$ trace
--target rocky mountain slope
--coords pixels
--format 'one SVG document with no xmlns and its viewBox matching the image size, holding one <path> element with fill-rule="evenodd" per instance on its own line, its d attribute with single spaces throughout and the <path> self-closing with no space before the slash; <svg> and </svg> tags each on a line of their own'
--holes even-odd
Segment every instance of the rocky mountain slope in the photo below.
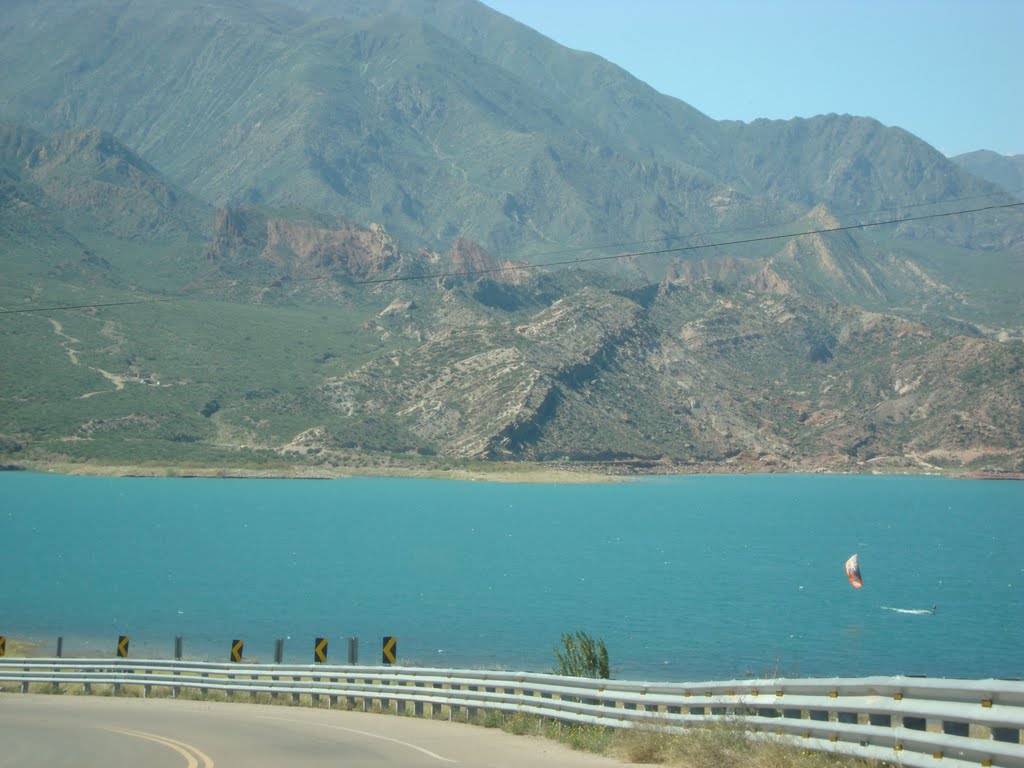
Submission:
<svg viewBox="0 0 1024 768">
<path fill-rule="evenodd" d="M 0 113 L 50 133 L 98 128 L 115 136 L 190 192 L 219 207 L 244 203 L 302 206 L 367 226 L 377 222 L 400 240 L 439 251 L 461 236 L 504 258 L 537 261 L 553 250 L 618 243 L 620 250 L 664 238 L 685 245 L 683 236 L 787 225 L 821 204 L 847 224 L 882 210 L 898 218 L 927 204 L 965 199 L 999 201 L 1000 189 L 966 172 L 917 138 L 867 118 L 835 115 L 793 121 L 715 122 L 679 100 L 664 96 L 600 58 L 564 48 L 476 2 L 307 1 L 288 6 L 267 1 L 186 3 L 8 0 L 0 33 Z M 980 214 L 899 227 L 884 236 L 901 252 L 909 241 L 987 251 L 1021 247 L 1019 218 Z M 664 277 L 667 263 L 721 255 L 701 253 L 632 261 L 630 267 L 652 281 Z M 765 249 L 742 248 L 730 256 L 765 256 Z M 852 231 L 857 247 L 871 250 L 871 239 Z"/>
<path fill-rule="evenodd" d="M 905 281 L 936 296 L 958 292 L 907 260 L 871 261 L 843 235 L 789 238 L 784 254 L 770 260 L 724 260 L 712 275 L 708 268 L 685 270 L 654 283 L 579 269 L 544 271 L 496 258 L 471 240 L 457 240 L 447 251 L 408 250 L 378 225 L 364 229 L 342 218 L 307 211 L 243 206 L 215 209 L 191 198 L 111 137 L 93 131 L 50 138 L 10 126 L 0 135 L 7 183 L 0 213 L 6 281 L 0 292 L 6 365 L 0 380 L 0 457 L 9 465 L 65 462 L 313 467 L 322 472 L 355 465 L 452 466 L 451 462 L 541 462 L 607 471 L 952 469 L 1015 472 L 1024 468 L 1024 347 L 1019 338 L 936 316 L 929 323 L 840 303 L 824 286 L 856 285 L 860 293 Z M 829 216 L 819 208 L 813 221 L 827 226 Z"/>
<path fill-rule="evenodd" d="M 962 215 L 958 209 L 1009 204 L 1014 198 L 911 136 L 867 118 L 833 115 L 804 120 L 721 123 L 658 93 L 595 56 L 567 50 L 473 1 L 312 0 L 192 3 L 6 0 L 0 34 L 0 172 L 0 345 L 0 464 L 228 467 L 331 473 L 362 466 L 449 468 L 475 462 L 505 466 L 536 462 L 623 472 L 911 469 L 1024 473 L 1024 215 L 1018 207 Z"/>
</svg>

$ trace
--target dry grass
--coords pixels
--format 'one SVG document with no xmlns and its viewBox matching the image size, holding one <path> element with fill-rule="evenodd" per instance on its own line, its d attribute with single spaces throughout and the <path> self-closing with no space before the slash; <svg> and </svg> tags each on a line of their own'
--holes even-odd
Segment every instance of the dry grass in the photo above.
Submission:
<svg viewBox="0 0 1024 768">
<path fill-rule="evenodd" d="M 36 643 L 16 640 L 12 638 L 7 638 L 6 647 L 6 656 L 9 658 L 23 658 L 37 655 L 43 645 Z"/>
<path fill-rule="evenodd" d="M 740 724 L 723 723 L 689 730 L 683 733 L 656 727 L 642 727 L 620 730 L 611 751 L 613 755 L 627 762 L 647 764 L 662 764 L 676 768 L 878 768 L 879 764 L 873 761 L 837 754 L 813 751 L 779 741 L 757 738 Z"/>
</svg>

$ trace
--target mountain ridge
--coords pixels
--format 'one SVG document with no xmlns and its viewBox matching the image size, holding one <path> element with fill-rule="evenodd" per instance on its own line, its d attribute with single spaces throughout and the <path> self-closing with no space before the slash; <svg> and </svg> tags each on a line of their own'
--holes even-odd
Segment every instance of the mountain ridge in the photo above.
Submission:
<svg viewBox="0 0 1024 768">
<path fill-rule="evenodd" d="M 998 185 L 1018 200 L 1024 198 L 1024 155 L 1004 156 L 990 150 L 978 150 L 949 158 L 955 163 L 974 175 Z"/>
<path fill-rule="evenodd" d="M 684 103 L 661 94 L 593 54 L 569 51 L 479 4 L 330 3 L 342 19 L 319 19 L 274 3 L 186 4 L 171 11 L 141 0 L 110 6 L 81 1 L 79 17 L 19 36 L 15 26 L 3 37 L 9 85 L 0 88 L 0 111 L 51 132 L 97 126 L 118 136 L 186 188 L 218 206 L 247 202 L 305 206 L 366 224 L 379 223 L 402 239 L 437 249 L 465 236 L 510 259 L 559 247 L 677 235 L 683 219 L 695 230 L 756 225 L 797 216 L 821 201 L 840 211 L 870 210 L 994 192 L 917 139 L 868 119 L 829 115 L 802 121 L 715 122 Z M 67 54 L 43 68 L 29 64 L 45 35 L 67 40 Z M 172 44 L 177 50 L 162 67 L 139 67 L 142 59 Z M 745 206 L 709 206 L 709 199 L 743 195 Z M 969 235 L 953 224 L 943 234 L 969 244 Z M 909 226 L 900 235 L 919 238 L 928 232 Z"/>
<path fill-rule="evenodd" d="M 1024 473 L 1024 262 L 1021 212 L 951 213 L 1014 199 L 904 131 L 849 114 L 745 124 L 714 121 L 591 54 L 569 51 L 469 0 L 430 2 L 241 3 L 74 0 L 66 5 L 7 0 L 0 30 L 0 112 L 15 123 L 0 126 L 0 303 L 6 365 L 0 373 L 0 461 L 27 466 L 250 467 L 253 471 L 341 473 L 354 469 L 552 465 L 612 472 L 741 471 L 898 471 Z M 859 225 L 921 215 L 936 218 L 857 229 Z"/>
</svg>

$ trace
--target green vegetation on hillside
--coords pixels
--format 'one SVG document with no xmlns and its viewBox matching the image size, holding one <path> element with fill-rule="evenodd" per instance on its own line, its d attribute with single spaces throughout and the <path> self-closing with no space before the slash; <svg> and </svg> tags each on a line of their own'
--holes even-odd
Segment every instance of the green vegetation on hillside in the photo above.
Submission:
<svg viewBox="0 0 1024 768">
<path fill-rule="evenodd" d="M 954 199 L 1000 199 L 1000 189 L 965 172 L 919 139 L 867 118 L 833 115 L 791 121 L 715 122 L 679 100 L 664 96 L 599 57 L 564 48 L 478 3 L 294 2 L 314 15 L 272 2 L 105 3 L 13 0 L 0 33 L 1 98 L 6 116 L 53 134 L 98 129 L 112 134 L 183 188 L 213 205 L 297 204 L 361 224 L 379 223 L 409 246 L 444 250 L 459 236 L 474 240 L 501 258 L 534 259 L 549 251 L 766 226 L 791 220 L 820 205 L 843 218 Z M 991 239 L 967 222 L 950 220 L 939 225 L 905 226 L 897 238 L 987 248 Z M 1019 220 L 990 224 L 1003 250 L 1021 242 Z"/>
<path fill-rule="evenodd" d="M 804 120 L 720 123 L 654 91 L 600 58 L 567 50 L 473 2 L 194 3 L 10 1 L 1 27 L 0 220 L 0 340 L 0 464 L 23 466 L 97 466 L 234 472 L 444 471 L 546 464 L 605 472 L 873 470 L 1024 472 L 1024 385 L 1021 380 L 1024 213 L 1014 208 L 861 229 L 848 226 L 1011 200 L 909 134 L 865 118 L 831 115 Z"/>
</svg>

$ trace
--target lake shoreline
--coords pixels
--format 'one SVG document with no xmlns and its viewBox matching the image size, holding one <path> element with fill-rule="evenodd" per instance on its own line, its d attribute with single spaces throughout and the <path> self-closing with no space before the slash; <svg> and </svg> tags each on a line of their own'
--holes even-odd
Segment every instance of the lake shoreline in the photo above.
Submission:
<svg viewBox="0 0 1024 768">
<path fill-rule="evenodd" d="M 616 476 L 597 473 L 534 467 L 518 468 L 512 471 L 502 470 L 442 469 L 407 467 L 340 467 L 328 469 L 308 467 L 274 468 L 150 466 L 79 464 L 66 464 L 39 462 L 26 462 L 21 465 L 0 468 L 6 471 L 24 471 L 71 476 L 171 478 L 325 480 L 359 478 L 414 478 L 517 483 L 578 484 L 621 482 L 630 480 L 632 476 Z"/>
<path fill-rule="evenodd" d="M 933 476 L 974 480 L 1024 480 L 1024 473 L 990 470 L 949 469 L 927 466 L 886 465 L 849 467 L 764 465 L 759 463 L 705 462 L 692 464 L 646 463 L 641 468 L 628 463 L 612 462 L 594 465 L 571 463 L 546 465 L 534 464 L 497 464 L 492 466 L 442 467 L 419 466 L 412 464 L 388 464 L 376 466 L 345 466 L 331 467 L 294 465 L 262 468 L 231 466 L 198 467 L 175 465 L 126 465 L 33 461 L 2 465 L 0 471 L 24 471 L 73 476 L 117 477 L 324 480 L 359 478 L 411 478 L 504 483 L 573 484 L 618 483 L 668 476 L 782 474 L 881 475 Z"/>
</svg>

